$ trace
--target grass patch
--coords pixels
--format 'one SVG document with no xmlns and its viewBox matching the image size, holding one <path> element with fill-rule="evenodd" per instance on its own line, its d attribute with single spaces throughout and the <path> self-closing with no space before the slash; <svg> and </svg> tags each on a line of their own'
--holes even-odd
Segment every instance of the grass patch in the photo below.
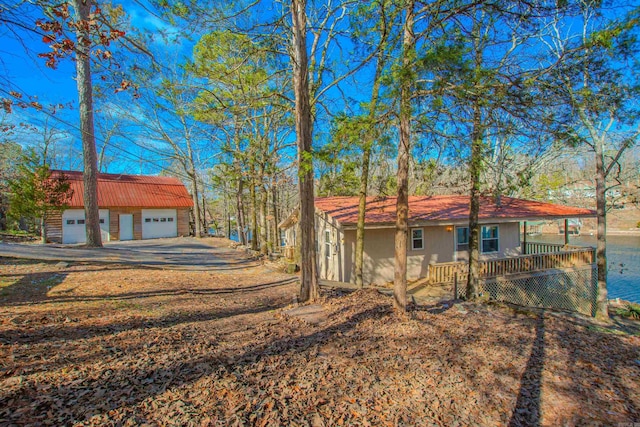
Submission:
<svg viewBox="0 0 640 427">
<path fill-rule="evenodd" d="M 5 279 L 0 279 L 0 296 L 5 296 L 10 294 L 11 292 L 11 286 L 15 284 L 17 280 Z"/>
<path fill-rule="evenodd" d="M 587 327 L 587 330 L 593 332 L 603 333 L 615 335 L 624 336 L 628 335 L 627 333 L 621 330 L 613 328 L 609 328 L 596 325 L 591 325 Z"/>
<path fill-rule="evenodd" d="M 640 305 L 634 304 L 629 304 L 624 307 L 616 309 L 616 315 L 626 318 L 637 320 L 640 320 Z"/>
<path fill-rule="evenodd" d="M 1 233 L 0 234 L 5 235 L 18 236 L 37 237 L 39 237 L 37 235 L 28 231 L 22 230 L 8 230 Z"/>
</svg>

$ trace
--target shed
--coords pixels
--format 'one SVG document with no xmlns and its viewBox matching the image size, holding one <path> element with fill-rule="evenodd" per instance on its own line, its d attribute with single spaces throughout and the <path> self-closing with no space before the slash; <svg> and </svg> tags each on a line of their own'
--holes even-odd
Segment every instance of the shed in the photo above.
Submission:
<svg viewBox="0 0 640 427">
<path fill-rule="evenodd" d="M 103 241 L 151 239 L 155 238 L 184 236 L 189 234 L 189 219 L 193 201 L 185 186 L 177 178 L 171 177 L 115 174 L 98 174 L 98 200 L 101 232 Z M 67 171 L 53 170 L 52 175 L 64 174 L 70 184 L 73 193 L 68 205 L 68 209 L 50 216 L 45 224 L 49 240 L 58 243 L 84 243 L 86 240 L 83 173 L 78 171 Z"/>
</svg>

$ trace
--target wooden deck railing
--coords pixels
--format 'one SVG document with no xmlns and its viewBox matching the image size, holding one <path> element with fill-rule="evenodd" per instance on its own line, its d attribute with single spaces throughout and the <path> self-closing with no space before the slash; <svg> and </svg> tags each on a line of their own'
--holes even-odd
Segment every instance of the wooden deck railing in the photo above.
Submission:
<svg viewBox="0 0 640 427">
<path fill-rule="evenodd" d="M 537 242 L 526 242 L 526 254 L 529 255 L 535 254 L 554 253 L 565 251 L 571 251 L 583 249 L 585 247 L 577 246 L 560 244 Z"/>
<path fill-rule="evenodd" d="M 479 273 L 481 278 L 491 278 L 506 275 L 571 267 L 594 264 L 595 260 L 595 249 L 582 247 L 561 252 L 527 255 L 508 258 L 485 260 L 479 262 Z M 468 264 L 464 262 L 430 264 L 428 276 L 430 283 L 444 283 L 453 282 L 456 272 L 460 281 L 466 281 L 468 273 Z"/>
</svg>

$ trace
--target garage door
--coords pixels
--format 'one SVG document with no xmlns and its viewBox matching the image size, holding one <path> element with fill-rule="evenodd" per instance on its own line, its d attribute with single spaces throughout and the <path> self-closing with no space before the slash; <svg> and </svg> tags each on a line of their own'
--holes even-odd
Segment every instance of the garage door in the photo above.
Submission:
<svg viewBox="0 0 640 427">
<path fill-rule="evenodd" d="M 177 213 L 175 209 L 142 209 L 142 238 L 146 239 L 168 237 L 177 237 Z"/>
<path fill-rule="evenodd" d="M 72 209 L 70 210 L 65 210 L 62 215 L 62 226 L 63 236 L 62 240 L 64 244 L 82 243 L 86 243 L 85 212 L 81 209 Z M 101 209 L 99 212 L 102 241 L 109 241 L 109 209 Z"/>
</svg>

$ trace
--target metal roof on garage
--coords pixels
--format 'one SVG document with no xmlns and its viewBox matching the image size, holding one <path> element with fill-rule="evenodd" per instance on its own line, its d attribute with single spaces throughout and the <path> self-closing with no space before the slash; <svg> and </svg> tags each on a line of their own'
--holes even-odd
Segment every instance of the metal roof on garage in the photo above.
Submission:
<svg viewBox="0 0 640 427">
<path fill-rule="evenodd" d="M 150 208 L 185 208 L 193 206 L 193 201 L 184 184 L 176 178 L 171 177 L 115 174 L 98 174 L 98 207 L 127 207 Z M 78 171 L 67 171 L 53 170 L 51 176 L 58 176 L 62 173 L 67 178 L 73 191 L 72 199 L 68 202 L 68 207 L 84 207 L 84 192 L 83 173 Z"/>
</svg>

